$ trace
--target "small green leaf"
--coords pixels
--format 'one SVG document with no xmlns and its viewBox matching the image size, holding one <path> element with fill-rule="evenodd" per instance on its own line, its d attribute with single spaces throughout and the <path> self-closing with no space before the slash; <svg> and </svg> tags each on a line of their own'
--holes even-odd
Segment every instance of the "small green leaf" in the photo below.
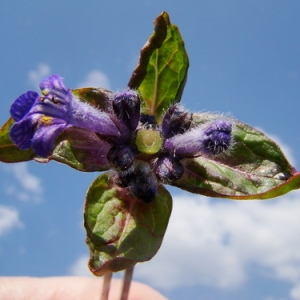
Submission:
<svg viewBox="0 0 300 300">
<path fill-rule="evenodd" d="M 87 243 L 90 249 L 90 258 L 89 265 L 90 269 L 95 275 L 99 276 L 103 275 L 107 272 L 115 272 L 126 269 L 134 265 L 138 262 L 143 262 L 151 259 L 156 253 L 160 247 L 167 227 L 172 208 L 172 198 L 166 189 L 161 186 L 156 197 L 152 203 L 145 203 L 140 200 L 132 198 L 129 194 L 127 190 L 116 186 L 114 182 L 112 173 L 104 173 L 97 178 L 92 184 L 87 193 L 84 217 L 87 234 Z"/>
<path fill-rule="evenodd" d="M 22 150 L 17 147 L 11 140 L 9 133 L 11 127 L 14 123 L 14 121 L 11 117 L 3 126 L 0 130 L 0 161 L 7 163 L 19 162 L 32 160 L 33 159 L 35 155 L 33 151 L 31 149 L 27 150 Z"/>
<path fill-rule="evenodd" d="M 185 169 L 184 174 L 174 185 L 191 192 L 212 197 L 216 197 L 236 199 L 265 199 L 278 196 L 300 187 L 300 176 L 289 163 L 277 144 L 261 132 L 250 126 L 238 121 L 230 119 L 233 123 L 233 144 L 230 150 L 217 156 L 204 154 L 200 157 L 182 160 Z M 203 125 L 217 119 L 224 118 L 218 115 L 203 113 L 193 115 L 193 120 L 195 125 Z"/>
<path fill-rule="evenodd" d="M 108 169 L 109 165 L 106 157 L 110 146 L 109 146 L 103 141 L 98 137 L 96 133 L 80 128 L 71 127 L 63 131 L 59 136 L 56 142 L 56 145 L 53 152 L 49 158 L 49 160 L 55 160 L 62 163 L 66 164 L 80 171 L 90 172 L 97 171 L 103 171 Z"/>
<path fill-rule="evenodd" d="M 157 17 L 154 23 L 154 32 L 141 51 L 139 62 L 128 84 L 129 88 L 138 89 L 143 99 L 142 108 L 142 113 L 155 116 L 159 124 L 162 116 L 167 108 L 172 104 L 180 101 L 186 80 L 189 63 L 187 54 L 184 46 L 184 42 L 177 26 L 171 24 L 167 13 L 163 12 L 160 16 Z"/>
<path fill-rule="evenodd" d="M 71 92 L 81 100 L 89 103 L 93 106 L 101 110 L 107 111 L 111 111 L 112 109 L 112 98 L 113 92 L 109 90 L 101 88 L 88 87 L 84 88 L 73 89 Z"/>
</svg>

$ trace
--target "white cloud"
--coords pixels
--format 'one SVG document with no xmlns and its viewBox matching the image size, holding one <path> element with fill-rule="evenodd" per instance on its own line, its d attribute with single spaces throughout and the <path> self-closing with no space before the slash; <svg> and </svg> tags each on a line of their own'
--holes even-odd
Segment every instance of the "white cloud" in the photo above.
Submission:
<svg viewBox="0 0 300 300">
<path fill-rule="evenodd" d="M 19 214 L 17 210 L 13 208 L 5 207 L 7 206 L 0 205 L 0 236 L 4 235 L 6 233 L 10 230 L 16 227 L 21 228 L 23 227 L 23 225 L 19 218 Z"/>
<path fill-rule="evenodd" d="M 79 83 L 78 87 L 99 87 L 103 88 L 110 89 L 110 83 L 108 78 L 105 73 L 102 72 L 98 70 L 94 70 L 90 72 L 89 72 L 83 81 Z"/>
<path fill-rule="evenodd" d="M 31 173 L 28 169 L 28 162 L 22 162 L 20 163 L 4 165 L 3 168 L 4 171 L 12 175 L 16 182 L 9 180 L 8 182 L 4 182 L 4 190 L 7 195 L 11 195 L 17 197 L 19 200 L 26 201 L 40 202 L 42 199 L 43 190 L 40 179 Z"/>
<path fill-rule="evenodd" d="M 36 69 L 28 72 L 28 78 L 31 85 L 36 89 L 38 89 L 40 83 L 42 79 L 43 79 L 49 75 L 50 75 L 51 71 L 51 70 L 50 66 L 44 63 L 39 63 L 41 64 L 38 64 Z"/>
<path fill-rule="evenodd" d="M 290 295 L 292 299 L 300 299 L 300 283 L 296 285 L 295 285 L 290 292 Z"/>
<path fill-rule="evenodd" d="M 92 274 L 89 270 L 88 266 L 89 256 L 87 255 L 83 255 L 79 257 L 71 267 L 70 270 L 69 274 L 72 276 L 92 276 Z"/>
<path fill-rule="evenodd" d="M 152 261 L 137 266 L 135 273 L 136 278 L 162 288 L 168 289 L 192 285 L 204 285 L 216 288 L 232 288 L 241 287 L 248 279 L 247 269 L 249 265 L 256 266 L 261 272 L 262 277 L 267 276 L 271 278 L 284 281 L 294 285 L 291 295 L 293 299 L 300 299 L 300 240 L 299 236 L 300 228 L 300 191 L 295 191 L 289 195 L 276 199 L 264 201 L 222 201 L 204 198 L 200 196 L 187 195 L 174 197 L 174 207 L 168 229 L 162 246 L 157 255 Z"/>
</svg>

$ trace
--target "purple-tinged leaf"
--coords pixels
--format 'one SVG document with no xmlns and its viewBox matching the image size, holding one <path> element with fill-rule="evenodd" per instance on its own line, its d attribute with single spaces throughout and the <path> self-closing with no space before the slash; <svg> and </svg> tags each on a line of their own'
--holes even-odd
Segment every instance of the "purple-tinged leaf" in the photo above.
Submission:
<svg viewBox="0 0 300 300">
<path fill-rule="evenodd" d="M 111 146 L 107 143 L 102 140 L 93 132 L 80 128 L 70 127 L 62 132 L 62 134 L 57 138 L 56 145 L 52 154 L 49 158 L 49 160 L 55 160 L 62 163 L 66 164 L 80 171 L 89 172 L 100 171 L 104 171 L 109 169 L 109 163 L 107 159 L 107 154 Z"/>
<path fill-rule="evenodd" d="M 276 143 L 261 132 L 250 126 L 238 121 L 227 118 L 232 124 L 232 146 L 226 151 L 218 155 L 203 153 L 203 155 L 196 158 L 185 159 L 181 161 L 184 167 L 184 173 L 182 177 L 173 183 L 173 185 L 191 192 L 208 196 L 215 197 L 237 199 L 264 199 L 278 196 L 300 187 L 300 180 L 299 175 L 286 159 L 280 148 Z M 224 119 L 223 116 L 206 113 L 193 115 L 193 126 L 202 126 L 218 119 Z"/>
<path fill-rule="evenodd" d="M 166 189 L 160 185 L 158 193 L 153 202 L 147 203 L 131 197 L 127 190 L 116 186 L 113 180 L 113 173 L 106 173 L 99 176 L 92 184 L 88 191 L 86 200 L 84 217 L 87 234 L 87 243 L 90 249 L 90 255 L 89 268 L 95 275 L 100 276 L 108 272 L 115 272 L 129 268 L 137 263 L 150 260 L 156 253 L 160 247 L 167 227 L 172 208 L 172 198 Z"/>
<path fill-rule="evenodd" d="M 154 22 L 154 32 L 149 39 L 141 51 L 140 58 L 137 66 L 127 86 L 132 89 L 138 89 L 142 98 L 142 113 L 155 116 L 158 123 L 160 123 L 163 115 L 170 106 L 175 103 L 180 102 L 182 93 L 185 85 L 189 63 L 188 57 L 184 46 L 184 42 L 177 26 L 171 24 L 168 13 L 164 12 L 156 18 Z"/>
</svg>

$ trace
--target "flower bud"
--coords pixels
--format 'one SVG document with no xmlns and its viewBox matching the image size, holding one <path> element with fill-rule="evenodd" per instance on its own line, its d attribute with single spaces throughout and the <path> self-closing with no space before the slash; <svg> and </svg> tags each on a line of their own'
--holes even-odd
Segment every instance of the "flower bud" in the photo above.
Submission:
<svg viewBox="0 0 300 300">
<path fill-rule="evenodd" d="M 140 102 L 138 93 L 132 90 L 128 90 L 130 91 L 121 92 L 114 95 L 113 104 L 113 108 L 116 115 L 116 116 L 126 124 L 130 130 L 135 130 L 138 124 L 140 116 Z"/>
<path fill-rule="evenodd" d="M 109 151 L 107 155 L 108 160 L 111 164 L 113 168 L 121 170 L 125 170 L 132 166 L 134 159 L 134 154 L 130 147 L 125 145 L 114 145 Z"/>
<path fill-rule="evenodd" d="M 229 121 L 225 120 L 220 120 L 213 122 L 205 131 L 205 133 L 203 141 L 203 145 L 206 152 L 213 154 L 217 154 L 221 153 L 225 151 L 229 148 L 231 140 L 231 137 L 232 125 Z"/>
<path fill-rule="evenodd" d="M 155 117 L 156 116 L 144 114 L 141 114 L 140 117 L 140 121 L 145 129 L 157 129 L 158 127 Z"/>
<path fill-rule="evenodd" d="M 173 158 L 168 156 L 163 156 L 159 158 L 158 159 L 155 164 L 155 173 L 157 177 L 161 182 L 166 183 L 170 183 L 178 179 L 183 175 L 184 171 L 184 169 L 182 165 L 177 158 Z"/>
<path fill-rule="evenodd" d="M 177 104 L 175 104 L 168 109 L 163 119 L 162 124 L 162 133 L 164 137 L 165 138 L 169 138 L 177 134 L 181 134 L 183 133 L 190 128 L 192 117 L 192 115 L 183 109 L 183 107 Z"/>
<path fill-rule="evenodd" d="M 152 171 L 150 167 L 147 163 L 143 162 L 137 162 L 131 166 L 128 170 L 124 171 L 118 172 L 118 184 L 123 187 L 127 187 L 132 195 L 137 198 L 144 202 L 149 203 L 153 201 L 157 193 L 158 183 L 155 176 Z"/>
<path fill-rule="evenodd" d="M 229 120 L 220 119 L 210 124 L 207 128 L 200 127 L 195 127 L 185 132 L 185 133 L 176 135 L 168 139 L 164 143 L 164 151 L 172 153 L 176 158 L 194 157 L 199 156 L 204 153 L 216 155 L 221 153 L 225 151 L 229 148 L 231 143 L 231 138 L 232 124 Z"/>
</svg>

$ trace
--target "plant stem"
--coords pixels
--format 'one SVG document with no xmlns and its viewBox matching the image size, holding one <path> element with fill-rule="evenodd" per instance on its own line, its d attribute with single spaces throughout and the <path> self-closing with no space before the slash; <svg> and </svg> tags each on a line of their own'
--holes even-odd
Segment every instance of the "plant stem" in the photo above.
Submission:
<svg viewBox="0 0 300 300">
<path fill-rule="evenodd" d="M 110 289 L 110 285 L 112 277 L 112 272 L 108 273 L 106 273 L 103 277 L 103 286 L 102 291 L 101 300 L 108 300 L 109 293 Z"/>
<path fill-rule="evenodd" d="M 121 293 L 120 300 L 127 300 L 128 298 L 131 282 L 133 274 L 133 271 L 134 267 L 129 267 L 131 268 L 126 269 L 124 274 L 123 281 L 123 285 Z"/>
</svg>

